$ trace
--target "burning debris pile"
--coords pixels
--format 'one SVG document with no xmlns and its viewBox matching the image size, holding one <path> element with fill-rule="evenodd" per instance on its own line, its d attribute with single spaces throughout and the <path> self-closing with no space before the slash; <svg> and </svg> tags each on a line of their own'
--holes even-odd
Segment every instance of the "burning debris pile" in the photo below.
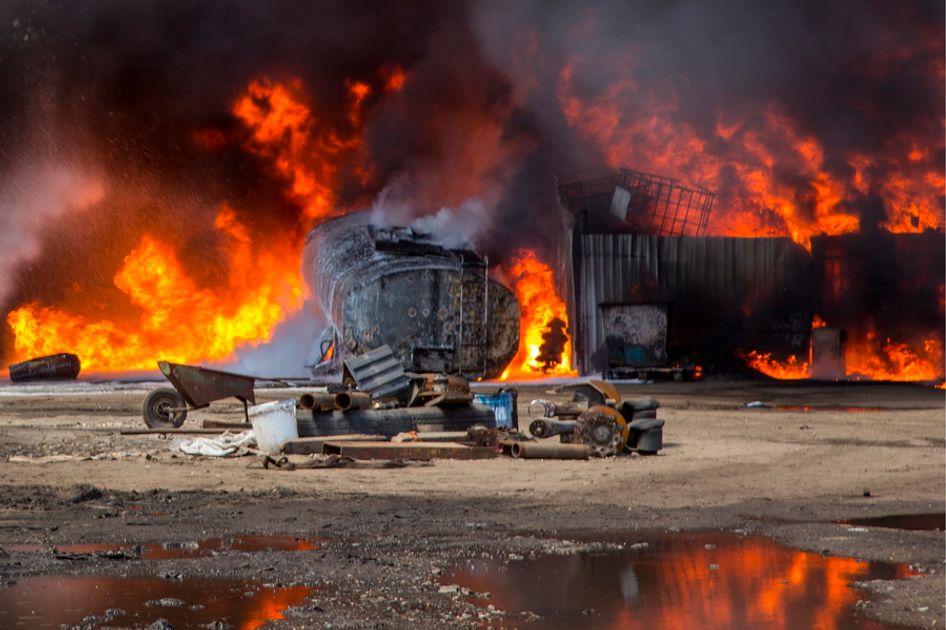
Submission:
<svg viewBox="0 0 946 630">
<path fill-rule="evenodd" d="M 713 372 L 738 373 L 740 357 L 751 368 L 777 379 L 856 379 L 932 381 L 943 378 L 943 323 L 944 243 L 941 233 L 895 234 L 877 227 L 846 235 L 813 237 L 805 248 L 788 238 L 740 238 L 697 236 L 713 198 L 706 192 L 677 193 L 676 214 L 668 214 L 670 193 L 632 208 L 633 198 L 626 183 L 635 174 L 624 169 L 617 174 L 573 182 L 559 187 L 561 207 L 569 227 L 564 239 L 569 301 L 574 307 L 570 319 L 579 368 L 585 372 L 601 370 L 607 375 L 649 375 L 668 370 L 678 379 L 694 375 L 707 363 Z M 805 358 L 811 351 L 820 355 L 817 362 Z M 829 329 L 818 313 L 823 313 L 832 324 Z M 678 201 L 695 198 L 696 207 Z M 894 308 L 896 304 L 912 304 L 910 309 Z"/>
</svg>

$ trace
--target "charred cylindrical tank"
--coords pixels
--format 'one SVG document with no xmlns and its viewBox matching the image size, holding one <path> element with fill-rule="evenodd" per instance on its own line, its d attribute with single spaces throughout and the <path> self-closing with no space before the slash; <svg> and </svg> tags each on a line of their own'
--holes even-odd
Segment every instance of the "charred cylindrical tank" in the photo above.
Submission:
<svg viewBox="0 0 946 630">
<path fill-rule="evenodd" d="M 520 308 L 517 299 L 508 288 L 488 276 L 488 262 L 469 250 L 445 248 L 423 233 L 404 227 L 383 227 L 370 224 L 367 213 L 358 213 L 328 221 L 316 227 L 307 238 L 304 260 L 305 278 L 334 330 L 335 361 L 388 344 L 407 370 L 456 373 L 471 378 L 499 377 L 518 348 Z"/>
</svg>

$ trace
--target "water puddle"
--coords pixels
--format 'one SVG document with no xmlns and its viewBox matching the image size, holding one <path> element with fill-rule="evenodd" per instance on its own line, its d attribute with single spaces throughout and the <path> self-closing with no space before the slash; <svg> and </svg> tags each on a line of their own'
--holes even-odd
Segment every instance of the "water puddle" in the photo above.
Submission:
<svg viewBox="0 0 946 630">
<path fill-rule="evenodd" d="M 54 550 L 56 554 L 88 554 L 105 558 L 126 559 L 166 560 L 200 558 L 227 551 L 257 552 L 272 551 L 305 551 L 321 549 L 322 540 L 278 535 L 244 535 L 235 537 L 219 538 L 211 538 L 198 541 L 171 542 L 144 544 L 84 543 L 52 547 L 33 544 L 14 544 L 3 547 L 9 552 L 38 552 Z"/>
<path fill-rule="evenodd" d="M 511 614 L 505 619 L 490 619 L 491 626 L 567 629 L 579 627 L 636 628 L 725 628 L 730 629 L 853 628 L 875 630 L 886 626 L 855 616 L 855 603 L 862 595 L 847 585 L 852 581 L 904 577 L 912 574 L 907 566 L 868 562 L 789 549 L 766 539 L 721 533 L 664 535 L 648 539 L 646 545 L 599 553 L 542 556 L 525 561 L 473 560 L 445 576 L 443 584 L 458 584 L 477 593 L 491 592 L 489 599 L 474 599 L 480 606 L 492 605 Z M 527 611 L 537 614 L 542 618 L 530 623 L 511 613 Z"/>
<path fill-rule="evenodd" d="M 20 579 L 15 585 L 0 588 L 0 616 L 4 628 L 58 628 L 62 625 L 74 625 L 86 620 L 87 625 L 118 627 L 145 627 L 161 619 L 167 620 L 174 629 L 208 627 L 218 621 L 217 627 L 230 627 L 248 630 L 259 628 L 271 621 L 283 619 L 282 611 L 304 602 L 314 589 L 304 586 L 274 587 L 254 581 L 195 579 L 172 581 L 148 577 L 130 577 L 118 578 L 91 576 L 61 577 L 38 576 Z"/>
<path fill-rule="evenodd" d="M 777 411 L 800 412 L 808 413 L 817 412 L 845 412 L 854 413 L 873 412 L 896 411 L 900 409 L 888 409 L 880 407 L 837 406 L 835 405 L 821 405 L 817 406 L 803 405 L 775 405 Z"/>
<path fill-rule="evenodd" d="M 891 515 L 844 520 L 843 524 L 858 526 L 900 529 L 918 531 L 946 531 L 946 512 L 926 513 Z"/>
</svg>

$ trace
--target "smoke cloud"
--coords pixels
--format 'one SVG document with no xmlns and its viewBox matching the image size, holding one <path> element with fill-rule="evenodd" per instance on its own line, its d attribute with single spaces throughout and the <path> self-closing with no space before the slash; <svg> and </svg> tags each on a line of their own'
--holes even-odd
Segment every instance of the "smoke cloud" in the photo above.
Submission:
<svg viewBox="0 0 946 630">
<path fill-rule="evenodd" d="M 74 166 L 63 164 L 52 165 L 39 163 L 21 166 L 0 181 L 0 305 L 14 289 L 18 272 L 25 268 L 28 276 L 29 264 L 44 254 L 44 245 L 48 239 L 48 231 L 56 229 L 56 220 L 67 215 L 86 211 L 104 198 L 106 190 L 101 178 L 81 172 Z"/>
</svg>

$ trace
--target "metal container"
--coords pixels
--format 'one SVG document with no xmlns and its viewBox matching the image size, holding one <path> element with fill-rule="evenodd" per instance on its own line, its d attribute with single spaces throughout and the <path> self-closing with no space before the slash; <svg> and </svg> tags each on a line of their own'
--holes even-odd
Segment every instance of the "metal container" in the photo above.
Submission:
<svg viewBox="0 0 946 630">
<path fill-rule="evenodd" d="M 445 248 L 412 228 L 375 226 L 368 223 L 368 214 L 363 212 L 327 221 L 310 232 L 305 249 L 304 273 L 334 331 L 335 349 L 332 360 L 339 361 L 388 345 L 406 369 L 421 372 L 447 372 L 473 378 L 492 378 L 500 375 L 518 348 L 520 308 L 515 295 L 503 285 L 489 278 L 487 261 L 467 250 Z"/>
<path fill-rule="evenodd" d="M 23 362 L 10 365 L 9 370 L 11 382 L 19 382 L 35 380 L 75 380 L 80 370 L 80 361 L 77 355 L 68 353 L 58 354 L 35 358 Z"/>
<path fill-rule="evenodd" d="M 475 394 L 474 399 L 476 403 L 489 407 L 494 411 L 496 427 L 506 429 L 514 429 L 518 430 L 518 407 L 517 405 L 518 393 L 517 389 L 505 388 L 501 388 L 496 392 L 491 394 L 480 392 Z"/>
<path fill-rule="evenodd" d="M 844 334 L 839 328 L 833 327 L 814 328 L 811 332 L 811 347 L 810 378 L 820 380 L 839 380 L 845 378 Z"/>
<path fill-rule="evenodd" d="M 604 331 L 609 368 L 622 367 L 648 367 L 665 365 L 667 361 L 666 343 L 667 335 L 667 304 L 647 304 L 618 303 L 600 305 L 602 323 Z"/>
</svg>

